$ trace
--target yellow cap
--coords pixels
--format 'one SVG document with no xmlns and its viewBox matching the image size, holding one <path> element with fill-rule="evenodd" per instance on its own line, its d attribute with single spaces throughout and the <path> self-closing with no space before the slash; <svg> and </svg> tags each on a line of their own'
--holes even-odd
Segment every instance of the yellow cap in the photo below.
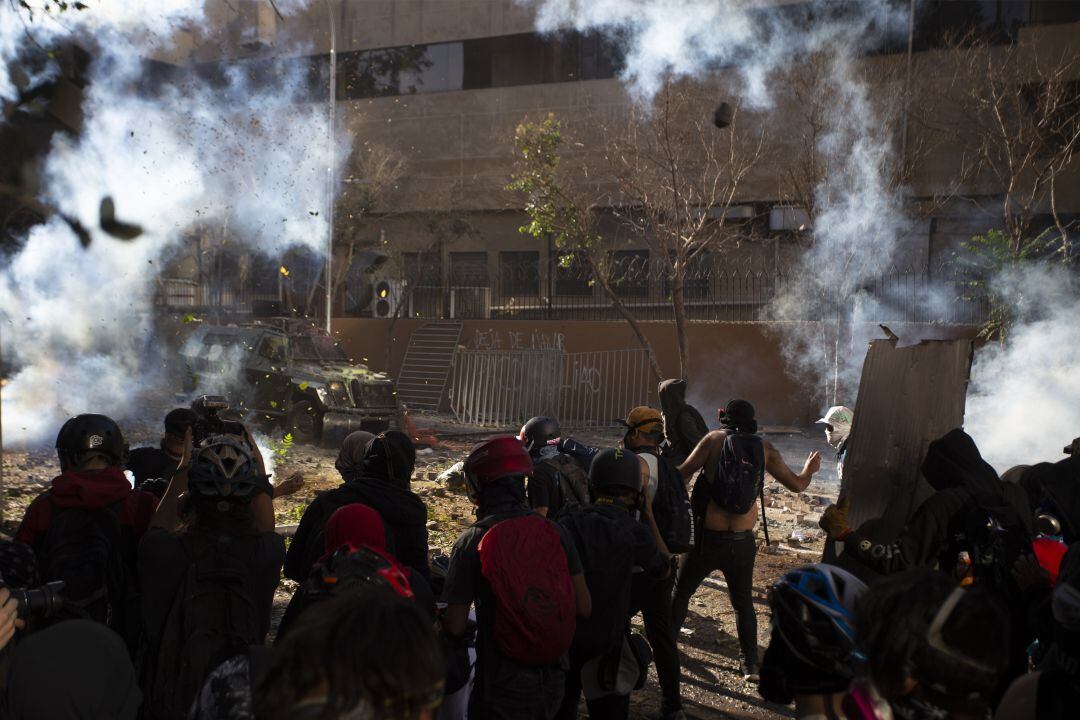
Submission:
<svg viewBox="0 0 1080 720">
<path fill-rule="evenodd" d="M 641 430 L 645 432 L 662 429 L 649 427 L 654 424 L 662 425 L 662 416 L 660 411 L 646 406 L 640 406 L 632 409 L 628 415 L 625 423 L 630 430 Z"/>
</svg>

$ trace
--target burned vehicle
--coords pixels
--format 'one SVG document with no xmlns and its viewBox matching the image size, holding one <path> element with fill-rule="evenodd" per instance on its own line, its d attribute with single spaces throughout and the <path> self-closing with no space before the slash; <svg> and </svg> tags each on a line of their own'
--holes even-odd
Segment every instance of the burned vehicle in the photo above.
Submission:
<svg viewBox="0 0 1080 720">
<path fill-rule="evenodd" d="M 255 323 L 239 325 L 201 325 L 192 331 L 180 352 L 185 378 L 185 391 L 198 394 L 211 393 L 226 396 L 232 407 L 246 419 L 260 424 L 282 426 L 299 442 L 328 443 L 337 441 L 353 430 L 380 432 L 397 423 L 399 410 L 393 381 L 385 374 L 374 372 L 361 364 L 354 363 L 338 342 L 325 332 L 310 326 L 291 325 L 286 321 L 278 325 Z"/>
</svg>

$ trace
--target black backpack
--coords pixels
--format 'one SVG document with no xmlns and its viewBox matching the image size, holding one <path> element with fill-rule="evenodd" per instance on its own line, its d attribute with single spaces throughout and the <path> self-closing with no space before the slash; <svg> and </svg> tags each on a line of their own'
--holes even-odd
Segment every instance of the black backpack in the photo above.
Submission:
<svg viewBox="0 0 1080 720">
<path fill-rule="evenodd" d="M 65 583 L 63 591 L 65 606 L 56 619 L 87 618 L 106 624 L 124 637 L 131 649 L 134 645 L 132 626 L 137 627 L 138 611 L 133 540 L 124 532 L 119 519 L 122 500 L 104 508 L 62 507 L 53 506 L 52 520 L 40 547 L 39 554 L 43 581 L 48 582 L 59 580 Z"/>
<path fill-rule="evenodd" d="M 669 551 L 676 554 L 690 551 L 695 546 L 695 526 L 690 498 L 685 482 L 677 467 L 668 457 L 656 456 L 658 471 L 657 488 L 653 503 L 653 512 L 659 531 Z"/>
<path fill-rule="evenodd" d="M 955 542 L 956 550 L 966 550 L 969 554 L 974 582 L 978 585 L 995 588 L 1005 592 L 1017 590 L 1012 573 L 1013 564 L 1021 555 L 1034 554 L 1031 543 L 1031 538 L 1024 529 L 973 503 L 966 509 L 963 524 L 963 536 Z"/>
<path fill-rule="evenodd" d="M 711 486 L 711 498 L 721 509 L 734 514 L 744 514 L 750 511 L 763 490 L 765 461 L 763 441 L 756 435 L 748 433 L 737 433 L 729 431 L 726 436 L 718 465 L 716 477 Z"/>
<path fill-rule="evenodd" d="M 560 517 L 559 522 L 571 535 L 582 559 L 584 575 L 596 608 L 604 608 L 585 619 L 579 617 L 572 647 L 575 655 L 586 659 L 600 656 L 622 646 L 623 635 L 629 624 L 631 578 L 634 564 L 632 540 L 615 519 L 606 516 L 594 506 L 571 507 Z"/>
<path fill-rule="evenodd" d="M 148 715 L 159 720 L 181 720 L 187 717 L 188 711 L 207 676 L 221 663 L 233 657 L 247 653 L 250 647 L 263 641 L 259 626 L 259 610 L 247 591 L 246 580 L 250 574 L 251 558 L 243 558 L 230 551 L 234 539 L 222 536 L 216 538 L 188 535 L 183 540 L 189 560 L 185 578 L 177 592 L 164 626 L 159 645 L 150 660 L 143 686 L 148 695 L 147 701 Z"/>
</svg>

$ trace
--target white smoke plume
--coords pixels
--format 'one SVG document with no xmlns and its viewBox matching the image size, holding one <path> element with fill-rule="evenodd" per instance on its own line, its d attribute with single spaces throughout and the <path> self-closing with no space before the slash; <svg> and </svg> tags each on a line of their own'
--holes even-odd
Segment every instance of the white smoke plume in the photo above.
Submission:
<svg viewBox="0 0 1080 720">
<path fill-rule="evenodd" d="M 717 72 L 734 73 L 738 81 L 731 90 L 743 105 L 766 110 L 774 105 L 774 91 L 789 92 L 785 77 L 796 67 L 818 57 L 824 65 L 824 89 L 829 93 L 824 130 L 816 149 L 829 174 L 814 193 L 816 213 L 812 245 L 790 276 L 797 281 L 782 289 L 771 310 L 777 320 L 803 320 L 809 315 L 822 318 L 823 323 L 785 322 L 780 338 L 792 373 L 821 389 L 824 407 L 837 402 L 853 403 L 869 329 L 837 333 L 837 312 L 859 324 L 876 306 L 861 289 L 896 260 L 898 241 L 907 228 L 902 196 L 889 186 L 888 175 L 895 137 L 883 124 L 873 96 L 859 69 L 860 57 L 872 44 L 894 39 L 906 32 L 909 17 L 906 5 L 877 0 L 853 3 L 824 0 L 796 5 L 717 0 L 536 0 L 537 27 L 545 32 L 567 27 L 612 33 L 621 40 L 625 54 L 624 79 L 639 102 L 648 102 L 668 77 L 717 78 Z M 837 386 L 852 389 L 851 397 L 837 396 Z"/>
<path fill-rule="evenodd" d="M 1080 434 L 1080 324 L 1080 296 L 1067 272 L 1061 268 L 1031 267 L 1007 273 L 997 279 L 996 293 L 1011 300 L 1017 321 L 1003 346 L 994 342 L 976 353 L 968 395 L 965 426 L 976 442 L 985 458 L 1001 472 L 1015 465 L 1063 459 L 1062 449 Z"/>
<path fill-rule="evenodd" d="M 203 19 L 203 0 L 88 2 L 88 10 L 64 13 L 62 24 L 39 19 L 30 29 L 40 42 L 68 38 L 86 46 L 94 58 L 83 105 L 84 122 L 76 138 L 57 135 L 45 165 L 42 200 L 89 229 L 93 242 L 84 249 L 68 225 L 56 216 L 32 229 L 22 246 L 0 272 L 0 315 L 4 357 L 16 370 L 5 387 L 3 401 L 5 441 L 32 442 L 51 436 L 65 417 L 82 412 L 99 412 L 122 418 L 137 414 L 137 394 L 159 380 L 162 342 L 154 336 L 152 304 L 157 275 L 167 257 L 199 230 L 228 227 L 228 239 L 248 251 L 278 256 L 290 247 L 305 245 L 319 251 L 326 236 L 328 121 L 325 104 L 305 102 L 306 71 L 283 70 L 270 81 L 255 82 L 236 68 L 215 84 L 182 69 L 179 81 L 147 83 L 145 56 L 169 45 L 176 32 Z M 19 12 L 5 1 L 0 7 L 0 94 L 10 98 L 13 88 L 4 68 L 18 62 L 27 42 Z M 144 228 L 134 241 L 120 241 L 97 230 L 99 204 L 104 195 L 113 197 L 119 218 Z M 343 138 L 338 136 L 338 159 L 348 157 Z M 299 3 L 277 3 L 285 13 Z"/>
</svg>

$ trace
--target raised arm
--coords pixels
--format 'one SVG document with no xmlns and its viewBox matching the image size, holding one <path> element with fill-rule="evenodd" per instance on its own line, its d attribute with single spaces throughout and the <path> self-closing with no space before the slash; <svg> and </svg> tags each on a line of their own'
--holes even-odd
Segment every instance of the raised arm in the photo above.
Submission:
<svg viewBox="0 0 1080 720">
<path fill-rule="evenodd" d="M 677 468 L 684 478 L 688 479 L 706 464 L 717 446 L 722 444 L 727 434 L 722 430 L 715 430 L 706 434 L 697 445 L 686 460 Z"/>
<path fill-rule="evenodd" d="M 793 492 L 802 492 L 808 487 L 814 474 L 820 470 L 821 461 L 819 453 L 813 451 L 808 455 L 801 472 L 796 473 L 787 465 L 779 451 L 770 442 L 764 441 L 765 467 L 767 473 Z"/>
</svg>

